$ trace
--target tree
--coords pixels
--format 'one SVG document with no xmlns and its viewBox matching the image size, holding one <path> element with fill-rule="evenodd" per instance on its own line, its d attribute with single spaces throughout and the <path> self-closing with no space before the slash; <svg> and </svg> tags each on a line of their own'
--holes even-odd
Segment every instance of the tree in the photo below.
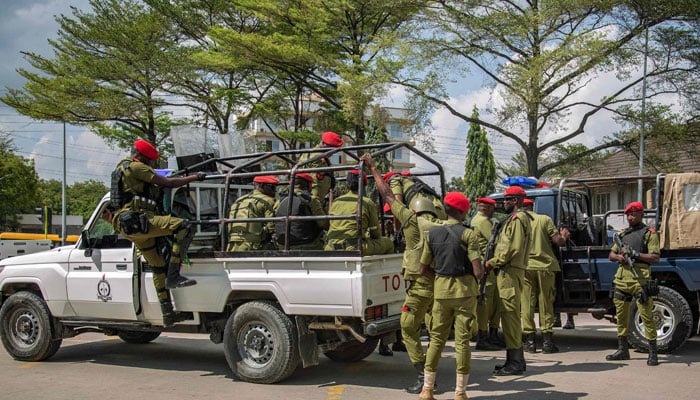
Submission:
<svg viewBox="0 0 700 400">
<path fill-rule="evenodd" d="M 33 206 L 37 203 L 36 194 L 38 177 L 32 160 L 25 159 L 14 154 L 14 146 L 8 134 L 0 131 L 0 230 L 14 230 L 18 226 L 16 215 L 22 213 L 33 212 Z"/>
<path fill-rule="evenodd" d="M 69 208 L 71 215 L 80 215 L 86 220 L 88 219 L 94 210 L 95 206 L 109 190 L 109 188 L 99 181 L 91 180 L 83 182 L 76 182 L 67 189 L 66 198 L 67 196 L 67 208 Z"/>
<path fill-rule="evenodd" d="M 72 17 L 62 15 L 56 18 L 59 24 L 58 39 L 49 41 L 54 51 L 54 58 L 50 59 L 31 52 L 22 53 L 35 71 L 21 68 L 17 70 L 27 81 L 22 90 L 8 88 L 8 94 L 0 98 L 5 103 L 25 115 L 39 119 L 90 125 L 94 133 L 123 148 L 130 148 L 134 139 L 143 138 L 159 146 L 165 155 L 172 149 L 167 139 L 170 126 L 183 121 L 173 121 L 164 107 L 170 103 L 163 95 L 169 82 L 177 81 L 187 63 L 175 50 L 178 36 L 167 19 L 135 0 L 90 0 L 91 13 L 85 13 L 72 6 Z"/>
<path fill-rule="evenodd" d="M 549 170 L 569 163 L 576 158 L 630 142 L 607 136 L 593 147 L 560 159 L 541 157 L 556 146 L 566 144 L 586 133 L 587 124 L 593 117 L 606 111 L 623 115 L 622 105 L 639 103 L 642 77 L 635 74 L 646 52 L 651 62 L 647 73 L 648 99 L 671 93 L 678 93 L 697 77 L 697 42 L 698 32 L 694 27 L 700 5 L 694 0 L 618 1 L 558 0 L 543 2 L 500 2 L 473 0 L 460 2 L 439 1 L 424 14 L 425 29 L 416 38 L 424 44 L 415 55 L 416 63 L 432 66 L 420 77 L 405 77 L 399 81 L 415 94 L 449 110 L 452 114 L 470 123 L 474 122 L 514 141 L 523 151 L 527 175 L 539 177 Z M 444 68 L 459 72 L 460 68 L 473 67 L 485 75 L 503 102 L 494 106 L 495 123 L 463 114 L 452 105 L 445 89 Z M 615 71 L 620 84 L 597 88 L 607 93 L 598 101 L 585 101 L 580 99 L 581 91 L 603 73 Z M 651 30 L 648 52 L 644 50 L 644 31 Z M 574 128 L 566 128 L 572 121 Z"/>
<path fill-rule="evenodd" d="M 467 188 L 465 182 L 464 177 L 460 176 L 453 176 L 447 184 L 446 189 L 448 192 L 453 191 L 461 192 L 463 193 L 467 193 Z"/>
<path fill-rule="evenodd" d="M 464 193 L 469 196 L 472 203 L 475 204 L 475 199 L 493 193 L 495 189 L 496 171 L 496 167 L 491 147 L 487 139 L 487 133 L 478 123 L 471 122 L 469 131 L 467 137 L 467 155 L 465 163 L 465 173 L 464 177 L 465 187 Z M 479 119 L 478 109 L 475 105 L 471 117 L 474 121 Z"/>
</svg>

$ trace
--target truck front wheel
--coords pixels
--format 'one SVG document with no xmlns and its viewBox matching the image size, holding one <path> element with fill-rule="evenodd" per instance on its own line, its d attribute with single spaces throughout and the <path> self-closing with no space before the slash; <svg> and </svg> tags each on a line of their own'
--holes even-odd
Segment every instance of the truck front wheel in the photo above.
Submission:
<svg viewBox="0 0 700 400">
<path fill-rule="evenodd" d="M 274 383 L 284 380 L 292 374 L 298 365 L 299 361 L 297 337 L 292 320 L 270 301 L 252 301 L 240 306 L 228 319 L 224 332 L 224 346 L 226 359 L 230 367 L 237 376 L 245 381 L 255 383 Z"/>
<path fill-rule="evenodd" d="M 657 332 L 657 345 L 659 353 L 669 353 L 682 346 L 690 336 L 693 325 L 693 314 L 688 302 L 684 297 L 674 290 L 668 287 L 660 286 L 659 295 L 655 297 L 652 312 Z M 631 345 L 642 351 L 648 351 L 648 342 L 644 334 L 644 326 L 636 302 L 632 302 L 630 311 L 629 332 L 629 340 Z"/>
<path fill-rule="evenodd" d="M 14 359 L 24 361 L 42 361 L 57 353 L 63 339 L 54 339 L 52 322 L 48 307 L 41 297 L 31 292 L 21 291 L 12 295 L 5 301 L 0 310 L 0 336 L 5 349 Z"/>
</svg>

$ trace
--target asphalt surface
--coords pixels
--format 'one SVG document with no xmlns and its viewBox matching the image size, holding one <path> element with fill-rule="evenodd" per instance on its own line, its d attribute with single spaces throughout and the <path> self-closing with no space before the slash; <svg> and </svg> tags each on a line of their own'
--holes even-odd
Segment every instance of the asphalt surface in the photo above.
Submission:
<svg viewBox="0 0 700 400">
<path fill-rule="evenodd" d="M 393 357 L 385 357 L 375 353 L 361 362 L 350 364 L 335 363 L 322 356 L 320 365 L 305 369 L 299 369 L 286 381 L 272 385 L 257 385 L 239 381 L 231 372 L 224 357 L 223 346 L 211 343 L 206 335 L 165 334 L 148 345 L 133 345 L 124 343 L 117 338 L 90 333 L 66 340 L 56 355 L 44 362 L 32 363 L 15 361 L 2 349 L 0 355 L 0 399 L 218 399 L 257 400 L 261 399 L 312 400 L 415 399 L 419 396 L 408 394 L 402 389 L 416 378 L 405 353 L 395 353 Z M 660 366 L 646 367 L 646 354 L 632 352 L 632 361 L 607 362 L 604 357 L 616 349 L 615 325 L 585 316 L 577 316 L 575 331 L 556 329 L 555 340 L 561 351 L 555 354 L 526 354 L 527 372 L 521 376 L 495 378 L 491 374 L 494 365 L 504 360 L 505 351 L 473 352 L 468 394 L 471 399 L 647 399 L 700 399 L 700 338 L 694 337 L 672 355 L 660 355 Z M 448 343 L 439 367 L 436 400 L 453 399 L 455 367 L 452 343 Z"/>
</svg>

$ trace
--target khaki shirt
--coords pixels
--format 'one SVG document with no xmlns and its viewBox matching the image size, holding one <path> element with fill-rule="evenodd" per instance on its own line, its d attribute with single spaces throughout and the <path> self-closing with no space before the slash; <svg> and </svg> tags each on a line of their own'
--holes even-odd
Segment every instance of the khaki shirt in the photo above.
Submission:
<svg viewBox="0 0 700 400">
<path fill-rule="evenodd" d="M 644 242 L 647 247 L 647 254 L 660 254 L 660 241 L 658 232 L 650 228 L 644 235 Z M 634 265 L 638 270 L 639 274 L 648 279 L 650 275 L 650 265 L 647 263 L 634 261 Z M 620 251 L 616 244 L 612 244 L 611 251 L 617 253 Z M 626 264 L 620 263 L 619 265 L 620 269 L 630 269 Z M 620 237 L 624 237 L 624 230 L 619 233 Z M 622 276 L 622 271 L 618 270 L 617 276 Z"/>
<path fill-rule="evenodd" d="M 357 221 L 354 219 L 331 220 L 327 236 L 328 243 L 356 242 L 358 237 L 365 238 L 377 238 L 381 237 L 381 233 L 376 205 L 367 197 L 362 197 L 361 221 L 364 232 L 360 235 L 357 229 Z M 358 196 L 356 193 L 348 192 L 334 200 L 330 210 L 330 215 L 348 215 L 357 213 Z"/>
<path fill-rule="evenodd" d="M 332 172 L 311 172 L 313 179 L 311 190 L 311 195 L 323 203 L 323 201 L 330 191 L 332 182 Z M 327 167 L 331 165 L 330 160 L 322 158 L 311 163 L 306 164 L 301 168 L 314 168 Z M 316 153 L 308 153 L 300 155 L 299 162 L 301 162 L 319 155 Z"/>
<path fill-rule="evenodd" d="M 559 232 L 549 216 L 532 212 L 528 213 L 534 218 L 531 222 L 531 237 L 529 253 L 529 259 L 526 270 L 536 270 L 556 272 L 561 270 L 555 254 L 553 244 L 550 239 Z"/>
<path fill-rule="evenodd" d="M 531 218 L 523 211 L 519 211 L 510 215 L 503 223 L 504 225 L 498 237 L 493 257 L 489 261 L 491 267 L 495 268 L 506 267 L 506 266 L 523 269 L 527 267 L 529 255 L 529 246 L 531 231 Z"/>
<path fill-rule="evenodd" d="M 229 217 L 230 219 L 243 218 L 272 218 L 275 216 L 274 209 L 274 198 L 265 194 L 258 190 L 254 191 L 237 199 L 231 206 Z M 249 242 L 254 244 L 258 244 L 271 237 L 275 229 L 273 222 L 235 222 L 231 223 L 229 229 L 230 233 L 229 242 Z"/>
<path fill-rule="evenodd" d="M 470 225 L 474 230 L 480 234 L 480 250 L 482 257 L 485 252 L 486 246 L 490 238 L 493 227 L 493 221 L 481 212 L 477 212 L 477 214 L 471 219 Z"/>
</svg>

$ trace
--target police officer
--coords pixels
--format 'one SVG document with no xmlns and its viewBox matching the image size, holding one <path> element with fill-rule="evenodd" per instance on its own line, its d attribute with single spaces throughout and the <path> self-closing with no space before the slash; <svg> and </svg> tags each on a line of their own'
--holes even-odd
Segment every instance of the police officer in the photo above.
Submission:
<svg viewBox="0 0 700 400">
<path fill-rule="evenodd" d="M 295 177 L 294 182 L 295 186 L 291 197 L 292 201 L 288 195 L 282 198 L 275 206 L 277 217 L 296 216 L 324 216 L 326 215 L 319 200 L 310 194 L 310 189 L 314 179 L 310 173 L 298 173 Z M 321 237 L 323 230 L 328 229 L 328 221 L 324 219 L 315 220 L 289 221 L 289 250 L 323 250 L 324 244 Z M 285 241 L 286 221 L 279 221 L 275 223 L 275 229 L 279 246 L 285 246 Z"/>
<path fill-rule="evenodd" d="M 163 325 L 170 326 L 186 317 L 174 311 L 168 289 L 182 288 L 196 284 L 195 280 L 185 278 L 180 273 L 182 259 L 186 259 L 188 247 L 194 235 L 194 226 L 190 225 L 187 220 L 167 215 L 157 215 L 163 209 L 158 203 L 160 197 L 160 187 L 177 188 L 198 180 L 203 181 L 206 176 L 202 171 L 194 175 L 179 177 L 166 177 L 156 174 L 153 167 L 159 156 L 158 152 L 152 144 L 144 140 L 136 140 L 130 158 L 122 159 L 112 174 L 111 203 L 115 211 L 112 218 L 113 229 L 133 243 L 153 269 L 153 280 L 163 315 Z M 169 263 L 166 267 L 168 249 L 159 248 L 157 238 L 174 236 Z"/>
<path fill-rule="evenodd" d="M 255 188 L 252 192 L 237 199 L 231 206 L 229 219 L 257 218 L 271 218 L 275 216 L 274 210 L 276 187 L 279 181 L 276 177 L 268 175 L 264 176 L 256 176 L 253 180 Z M 230 224 L 229 239 L 227 251 L 245 251 L 270 249 L 274 248 L 273 238 L 275 226 L 273 222 L 247 221 L 249 222 L 234 222 Z"/>
<path fill-rule="evenodd" d="M 494 371 L 494 375 L 520 375 L 525 371 L 526 365 L 523 353 L 522 340 L 521 311 L 521 295 L 525 271 L 528 261 L 531 230 L 530 223 L 532 217 L 521 210 L 526 193 L 520 186 L 511 186 L 504 192 L 504 207 L 506 212 L 511 213 L 504 222 L 498 237 L 493 257 L 486 261 L 486 271 L 493 269 L 497 276 L 497 286 L 503 329 L 506 345 L 506 362 L 502 365 L 497 365 Z"/>
<path fill-rule="evenodd" d="M 313 181 L 311 189 L 311 195 L 323 204 L 326 204 L 326 197 L 335 185 L 335 181 L 333 172 L 314 172 L 312 175 Z M 321 134 L 321 141 L 318 147 L 321 149 L 342 147 L 344 143 L 341 137 L 334 132 L 328 131 Z M 330 159 L 322 158 L 313 162 L 302 165 L 302 168 L 316 168 L 327 167 L 331 165 Z M 299 160 L 300 165 L 304 161 L 319 155 L 316 153 L 308 153 L 302 155 Z"/>
<path fill-rule="evenodd" d="M 448 216 L 447 224 L 430 229 L 421 255 L 420 264 L 421 274 L 435 277 L 434 289 L 433 320 L 430 331 L 431 339 L 426 358 L 424 385 L 419 397 L 420 400 L 434 400 L 434 385 L 438 364 L 453 324 L 455 329 L 456 375 L 455 400 L 467 399 L 466 391 L 471 365 L 470 339 L 476 328 L 476 307 L 478 292 L 478 281 L 483 275 L 478 236 L 472 229 L 460 224 L 466 216 L 470 206 L 469 201 L 465 195 L 459 192 L 449 192 L 444 199 L 445 208 Z"/>
<path fill-rule="evenodd" d="M 656 340 L 657 332 L 652 313 L 653 305 L 653 297 L 646 295 L 645 289 L 651 277 L 650 264 L 658 263 L 660 255 L 659 237 L 655 230 L 643 223 L 644 206 L 639 202 L 633 202 L 628 204 L 624 211 L 629 227 L 619 234 L 623 245 L 621 249 L 614 243 L 609 254 L 609 260 L 620 262 L 613 282 L 614 288 L 614 296 L 613 300 L 616 310 L 618 344 L 618 351 L 605 357 L 609 360 L 630 360 L 628 339 L 627 341 L 630 306 L 630 301 L 636 301 L 644 326 L 645 336 L 648 341 L 649 349 L 647 365 L 652 366 L 658 365 L 657 346 Z M 629 256 L 633 262 L 633 266 L 628 266 L 625 255 Z M 633 272 L 632 268 L 636 268 L 637 278 Z"/>
<path fill-rule="evenodd" d="M 496 275 L 493 273 L 486 273 L 485 293 L 477 305 L 478 337 L 475 349 L 488 351 L 497 350 L 505 347 L 505 343 L 500 338 L 498 334 L 500 319 L 496 289 Z M 489 198 L 477 198 L 477 212 L 472 219 L 470 223 L 471 227 L 480 234 L 482 254 L 484 254 L 484 249 L 488 240 L 491 236 L 494 224 L 493 217 L 496 201 Z"/>
<path fill-rule="evenodd" d="M 382 237 L 376 205 L 367 197 L 362 197 L 361 202 L 361 226 L 364 232 L 358 232 L 358 224 L 356 219 L 339 219 L 330 221 L 325 250 L 357 250 L 358 238 L 361 239 L 361 255 L 370 255 L 387 254 L 393 252 L 393 241 L 387 237 Z M 349 191 L 336 199 L 331 206 L 330 215 L 348 215 L 357 213 L 359 181 L 359 170 L 348 170 L 346 182 Z M 362 171 L 362 178 L 365 186 L 368 182 L 366 174 Z"/>
<path fill-rule="evenodd" d="M 424 243 L 423 238 L 432 227 L 442 225 L 444 221 L 437 219 L 437 212 L 432 201 L 422 197 L 416 197 L 413 201 L 411 210 L 397 199 L 389 186 L 382 178 L 370 154 L 365 154 L 360 158 L 368 167 L 374 178 L 379 193 L 390 208 L 391 212 L 401 225 L 406 245 L 402 263 L 402 274 L 408 286 L 400 320 L 402 338 L 410 360 L 417 372 L 417 380 L 406 388 L 407 392 L 416 394 L 421 392 L 424 381 L 425 354 L 420 338 L 421 326 L 428 311 L 432 308 L 433 300 L 434 280 L 432 276 L 425 276 L 420 274 L 420 257 L 422 253 Z"/>
<path fill-rule="evenodd" d="M 556 293 L 555 281 L 556 273 L 561 270 L 551 245 L 564 246 L 571 235 L 566 228 L 557 229 L 549 216 L 533 212 L 534 202 L 526 198 L 523 203 L 525 211 L 533 217 L 531 224 L 531 237 L 528 262 L 525 274 L 521 303 L 523 332 L 526 340 L 525 347 L 529 353 L 536 353 L 536 330 L 534 318 L 535 310 L 535 304 L 539 304 L 539 321 L 543 339 L 542 352 L 547 354 L 559 351 L 552 338 L 553 333 L 554 311 L 553 307 Z"/>
<path fill-rule="evenodd" d="M 419 179 L 410 175 L 408 171 L 401 173 L 394 171 L 390 171 L 383 176 L 383 180 L 389 185 L 396 199 L 406 205 L 410 205 L 412 200 L 417 196 L 425 198 L 432 201 L 438 213 L 438 216 L 442 221 L 447 219 L 442 202 L 436 192 Z"/>
</svg>

